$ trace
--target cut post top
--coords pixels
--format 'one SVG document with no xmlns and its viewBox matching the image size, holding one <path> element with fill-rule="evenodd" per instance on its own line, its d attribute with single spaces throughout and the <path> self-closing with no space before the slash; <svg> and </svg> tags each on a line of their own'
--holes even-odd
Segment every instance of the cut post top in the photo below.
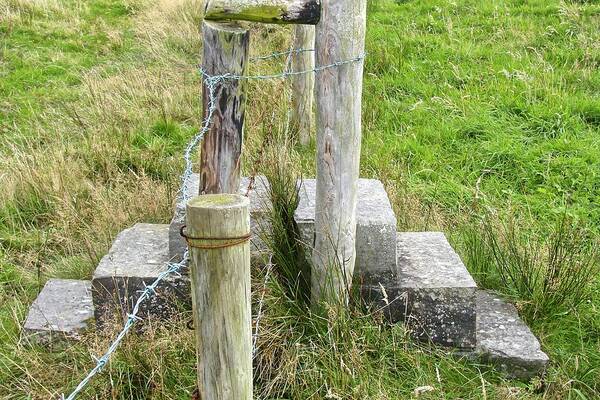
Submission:
<svg viewBox="0 0 600 400">
<path fill-rule="evenodd" d="M 227 209 L 245 207 L 249 207 L 249 199 L 243 195 L 235 194 L 229 194 L 225 193 L 223 194 L 208 194 L 194 197 L 188 201 L 188 208 L 203 209 Z"/>
<path fill-rule="evenodd" d="M 247 197 L 237 194 L 208 194 L 198 196 L 188 201 L 186 209 L 186 229 L 182 233 L 187 239 L 189 246 L 207 249 L 220 249 L 243 244 L 248 241 L 250 233 L 250 221 L 249 206 L 250 202 Z"/>
<path fill-rule="evenodd" d="M 316 25 L 319 21 L 321 13 L 321 0 L 207 0 L 205 6 L 204 18 L 207 20 L 218 21 L 224 21 L 239 20 L 255 22 L 278 24 L 295 24 Z"/>
</svg>

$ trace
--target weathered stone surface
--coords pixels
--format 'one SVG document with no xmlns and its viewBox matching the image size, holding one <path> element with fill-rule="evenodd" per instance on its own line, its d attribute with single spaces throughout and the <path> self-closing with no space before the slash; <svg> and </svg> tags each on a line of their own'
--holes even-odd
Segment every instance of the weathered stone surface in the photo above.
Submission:
<svg viewBox="0 0 600 400">
<path fill-rule="evenodd" d="M 477 345 L 475 353 L 481 361 L 493 364 L 507 374 L 509 378 L 529 379 L 543 372 L 549 361 L 548 356 L 541 350 L 540 343 L 530 330 L 519 317 L 516 308 L 493 294 L 483 291 L 477 291 Z"/>
<path fill-rule="evenodd" d="M 404 321 L 411 330 L 415 337 L 442 345 L 463 348 L 473 348 L 476 344 L 476 284 L 457 255 L 441 232 L 410 232 L 397 234 L 397 279 L 382 277 L 380 286 L 365 285 L 362 289 L 364 296 L 382 307 L 389 304 L 384 310 L 385 315 L 393 322 Z"/>
<path fill-rule="evenodd" d="M 354 276 L 354 282 L 359 283 L 376 285 L 384 277 L 389 280 L 395 276 L 396 264 L 396 218 L 383 185 L 379 180 L 361 178 L 358 182 L 358 195 L 356 215 L 357 220 L 356 245 L 356 260 Z M 316 189 L 316 179 L 304 179 L 301 184 L 299 195 L 299 204 L 294 215 L 303 243 L 312 249 L 314 242 L 315 201 Z"/>
<path fill-rule="evenodd" d="M 167 268 L 167 263 L 171 260 L 168 253 L 168 243 L 169 225 L 157 224 L 143 224 L 139 223 L 121 232 L 115 240 L 108 254 L 103 257 L 94 274 L 92 282 L 94 306 L 96 319 L 99 325 L 114 319 L 119 316 L 123 318 L 131 311 L 142 290 L 156 279 L 160 273 Z M 139 317 L 155 317 L 166 318 L 181 307 L 188 307 L 191 301 L 190 296 L 189 280 L 185 275 L 179 276 L 171 274 L 158 285 L 155 295 L 144 302 L 140 308 Z"/>
<path fill-rule="evenodd" d="M 257 175 L 251 185 L 251 178 L 247 177 L 241 177 L 239 194 L 249 196 L 250 202 L 251 230 L 252 235 L 251 242 L 251 251 L 260 253 L 265 251 L 266 247 L 261 238 L 264 231 L 269 227 L 267 215 L 270 209 L 270 199 L 268 181 L 263 175 Z M 169 227 L 169 254 L 175 260 L 180 260 L 186 248 L 185 240 L 180 236 L 180 228 L 184 225 L 185 217 L 185 202 L 179 198 L 176 204 L 174 216 Z M 199 174 L 193 174 L 189 183 L 187 196 L 190 198 L 198 195 L 199 191 Z"/>
<path fill-rule="evenodd" d="M 88 327 L 88 323 L 93 317 L 94 311 L 92 302 L 91 283 L 87 281 L 58 279 L 50 279 L 46 284 L 30 308 L 28 315 L 24 324 L 22 333 L 24 337 L 31 341 L 41 344 L 52 344 L 64 339 L 78 339 L 83 331 Z"/>
</svg>

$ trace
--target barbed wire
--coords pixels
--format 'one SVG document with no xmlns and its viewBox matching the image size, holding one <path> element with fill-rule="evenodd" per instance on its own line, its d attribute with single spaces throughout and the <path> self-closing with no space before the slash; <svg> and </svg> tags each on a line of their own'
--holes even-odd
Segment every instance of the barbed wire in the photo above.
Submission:
<svg viewBox="0 0 600 400">
<path fill-rule="evenodd" d="M 258 61 L 270 59 L 277 57 L 294 55 L 306 52 L 313 52 L 316 50 L 312 49 L 306 49 L 301 48 L 297 49 L 291 49 L 286 51 L 280 52 L 275 52 L 267 55 L 251 57 L 250 60 L 253 61 Z"/>
<path fill-rule="evenodd" d="M 263 75 L 237 75 L 233 74 L 209 75 L 199 66 L 199 70 L 204 80 L 209 96 L 208 111 L 197 134 L 189 141 L 184 152 L 185 167 L 181 177 L 181 186 L 178 193 L 179 198 L 184 202 L 191 197 L 189 187 L 193 171 L 193 163 L 192 158 L 194 151 L 212 125 L 212 118 L 217 107 L 216 96 L 219 85 L 226 80 L 258 80 L 275 79 L 311 73 L 317 73 L 324 70 L 360 61 L 365 58 L 366 52 L 358 56 L 350 59 L 344 60 L 302 71 L 289 71 L 289 57 L 283 72 L 277 74 Z M 137 300 L 122 329 L 103 355 L 96 359 L 96 364 L 71 393 L 68 397 L 61 396 L 63 400 L 74 400 L 79 393 L 84 389 L 94 376 L 98 374 L 107 364 L 111 356 L 116 350 L 131 328 L 141 318 L 137 316 L 141 304 L 152 296 L 156 294 L 156 289 L 160 282 L 170 275 L 182 276 L 180 271 L 187 266 L 189 259 L 189 254 L 187 249 L 181 261 L 177 263 L 168 262 L 166 267 L 150 285 L 146 286 Z M 254 329 L 252 355 L 255 355 L 259 328 L 265 292 L 272 265 L 270 261 L 265 276 Z M 315 50 L 311 49 L 292 49 L 285 52 L 276 52 L 263 56 L 255 57 L 254 60 L 264 60 L 285 55 L 289 56 Z"/>
<path fill-rule="evenodd" d="M 181 276 L 179 271 L 187 265 L 188 257 L 188 251 L 186 250 L 183 257 L 183 260 L 177 263 L 169 263 L 169 268 L 161 272 L 155 280 L 142 291 L 140 296 L 137 300 L 131 313 L 127 315 L 127 319 L 123 328 L 104 354 L 101 358 L 96 359 L 96 365 L 71 393 L 66 399 L 62 396 L 63 400 L 73 400 L 85 387 L 94 376 L 101 371 L 108 362 L 110 357 L 114 352 L 136 321 L 142 319 L 137 316 L 141 304 L 146 300 L 156 293 L 156 288 L 161 281 L 169 275 L 173 274 Z"/>
<path fill-rule="evenodd" d="M 211 75 L 205 72 L 202 67 L 199 68 L 201 75 L 207 80 L 217 79 L 222 80 L 265 80 L 283 78 L 311 73 L 318 73 L 324 70 L 362 61 L 366 56 L 366 52 L 364 52 L 353 58 L 315 67 L 311 69 L 298 71 L 284 71 L 276 74 L 258 75 L 240 75 L 227 73 L 220 75 Z"/>
</svg>

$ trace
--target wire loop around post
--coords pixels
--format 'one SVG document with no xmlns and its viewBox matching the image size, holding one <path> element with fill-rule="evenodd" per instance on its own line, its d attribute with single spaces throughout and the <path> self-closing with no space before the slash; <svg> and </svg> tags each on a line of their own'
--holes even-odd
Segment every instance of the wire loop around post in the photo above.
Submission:
<svg viewBox="0 0 600 400">
<path fill-rule="evenodd" d="M 237 237 L 219 238 L 221 237 L 196 237 L 188 236 L 185 232 L 186 225 L 182 225 L 180 229 L 180 234 L 186 241 L 188 246 L 190 247 L 202 249 L 219 249 L 223 248 L 232 247 L 246 242 L 251 239 L 251 234 L 249 233 L 245 235 Z M 201 243 L 206 241 L 216 241 L 221 243 Z"/>
</svg>

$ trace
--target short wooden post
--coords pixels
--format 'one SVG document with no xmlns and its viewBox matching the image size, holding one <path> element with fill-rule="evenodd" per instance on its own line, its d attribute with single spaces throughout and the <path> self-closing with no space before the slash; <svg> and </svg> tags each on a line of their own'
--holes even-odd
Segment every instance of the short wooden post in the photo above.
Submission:
<svg viewBox="0 0 600 400">
<path fill-rule="evenodd" d="M 218 83 L 215 92 L 215 109 L 211 120 L 212 124 L 210 129 L 206 134 L 201 146 L 200 169 L 200 194 L 237 193 L 239 189 L 241 171 L 240 170 L 246 97 L 246 80 L 227 79 Z M 202 66 L 204 71 L 211 76 L 227 74 L 244 75 L 246 71 L 248 55 L 249 39 L 249 31 L 236 23 L 218 23 L 203 21 L 203 37 L 204 41 Z M 210 99 L 210 92 L 205 79 L 203 87 L 203 115 L 205 119 L 209 113 Z"/>
<path fill-rule="evenodd" d="M 308 74 L 294 75 L 292 82 L 292 105 L 291 126 L 298 135 L 300 143 L 306 146 L 310 141 L 310 136 L 313 120 L 312 113 L 314 90 L 314 73 L 306 73 Z M 308 25 L 296 25 L 294 33 L 294 49 L 314 49 L 315 41 L 315 30 L 314 26 Z M 292 71 L 309 71 L 315 68 L 315 57 L 313 51 L 307 51 L 296 54 L 292 54 Z"/>
<path fill-rule="evenodd" d="M 361 105 L 363 61 L 321 71 L 316 74 L 316 92 L 317 114 L 316 122 L 317 138 L 317 162 L 315 228 L 315 247 L 313 252 L 312 297 L 313 303 L 325 300 L 347 300 L 346 295 L 350 287 L 355 261 L 356 206 L 361 144 Z M 323 2 L 320 21 L 316 27 L 316 65 L 327 65 L 338 61 L 351 59 L 363 54 L 366 25 L 366 0 L 332 0 Z"/>
<path fill-rule="evenodd" d="M 250 231 L 249 208 L 249 198 L 235 194 L 215 194 L 195 197 L 187 203 L 185 234 L 190 251 L 192 295 L 197 347 L 197 375 L 200 398 L 204 400 L 252 400 L 252 350 L 250 284 L 250 251 L 248 237 Z"/>
</svg>

